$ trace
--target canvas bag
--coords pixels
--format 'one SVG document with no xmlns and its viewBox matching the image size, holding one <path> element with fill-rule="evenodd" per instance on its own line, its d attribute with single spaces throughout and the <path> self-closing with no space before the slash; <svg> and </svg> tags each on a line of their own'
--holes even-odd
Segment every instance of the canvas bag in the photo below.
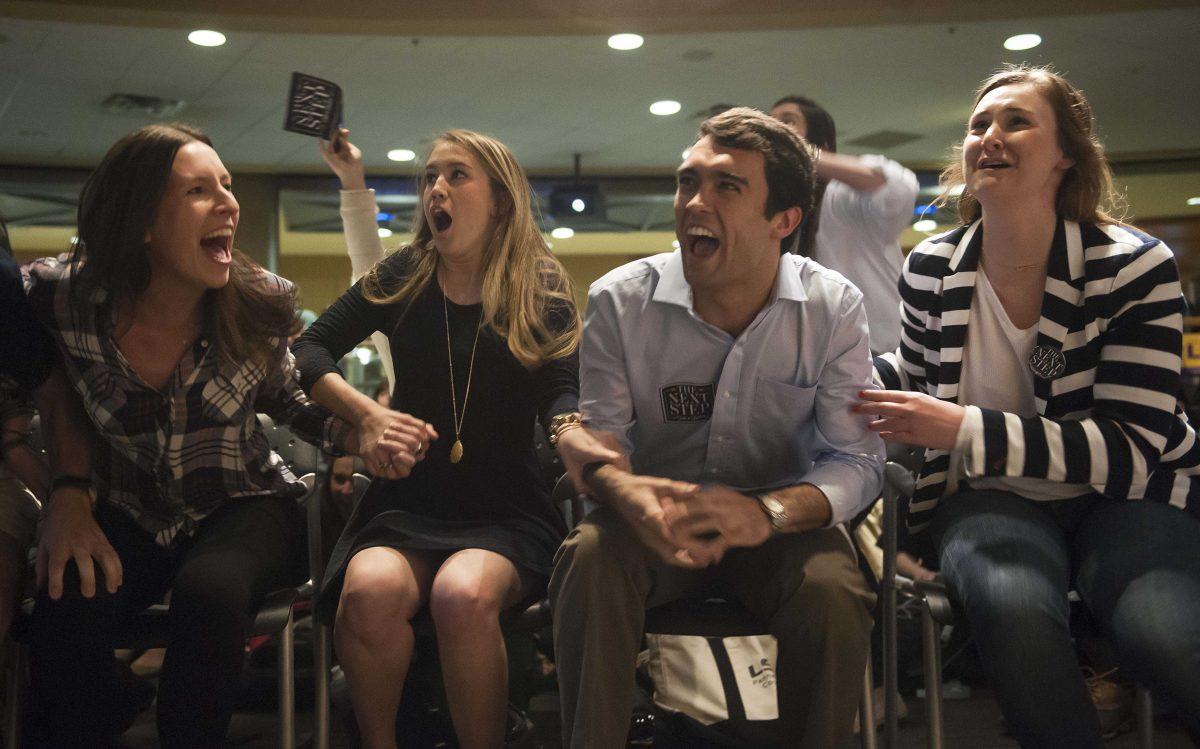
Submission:
<svg viewBox="0 0 1200 749">
<path fill-rule="evenodd" d="M 780 731 L 775 669 L 777 661 L 777 641 L 770 634 L 730 636 L 726 637 L 647 633 L 646 672 L 653 684 L 653 701 L 665 712 L 664 731 L 677 741 L 697 739 L 713 745 L 743 745 L 766 746 L 778 743 Z"/>
</svg>

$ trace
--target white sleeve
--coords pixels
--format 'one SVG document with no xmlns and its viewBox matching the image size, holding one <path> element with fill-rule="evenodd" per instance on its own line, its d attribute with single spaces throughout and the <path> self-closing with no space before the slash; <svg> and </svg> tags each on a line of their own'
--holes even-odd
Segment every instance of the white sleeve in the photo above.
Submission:
<svg viewBox="0 0 1200 749">
<path fill-rule="evenodd" d="M 384 251 L 378 232 L 376 217 L 378 212 L 374 190 L 340 190 L 340 211 L 347 250 L 351 263 L 351 284 L 356 282 L 384 257 Z M 381 358 L 389 385 L 389 392 L 395 388 L 395 377 L 388 339 L 384 333 L 376 332 L 371 337 Z"/>
<path fill-rule="evenodd" d="M 855 190 L 845 183 L 837 183 L 828 188 L 821 210 L 833 211 L 865 227 L 882 242 L 890 245 L 911 222 L 919 185 L 915 174 L 899 163 L 878 155 L 864 155 L 859 157 L 863 164 L 880 170 L 886 181 L 880 188 L 869 192 Z"/>
</svg>

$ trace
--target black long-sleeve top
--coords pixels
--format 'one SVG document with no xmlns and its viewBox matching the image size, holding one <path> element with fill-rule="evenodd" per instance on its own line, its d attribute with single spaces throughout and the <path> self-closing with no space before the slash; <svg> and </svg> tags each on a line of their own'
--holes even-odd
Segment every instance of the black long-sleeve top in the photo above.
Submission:
<svg viewBox="0 0 1200 749">
<path fill-rule="evenodd" d="M 339 371 L 336 362 L 373 332 L 384 332 L 390 341 L 396 379 L 390 407 L 432 423 L 439 436 L 408 478 L 387 483 L 386 490 L 371 491 L 350 522 L 349 534 L 369 522 L 374 514 L 396 508 L 427 517 L 463 522 L 531 521 L 558 541 L 566 529 L 553 506 L 533 449 L 535 415 L 545 427 L 554 414 L 576 410 L 578 402 L 578 355 L 549 361 L 530 372 L 510 353 L 506 341 L 486 327 L 480 332 L 468 397 L 466 392 L 472 345 L 483 306 L 445 303 L 437 282 L 430 282 L 405 312 L 404 304 L 376 304 L 365 298 L 360 281 L 338 299 L 292 347 L 306 392 L 325 374 Z M 450 464 L 449 453 L 455 439 L 446 328 L 447 311 L 464 455 L 459 464 Z M 384 290 L 396 289 L 404 277 L 406 262 L 402 252 L 382 260 L 381 281 Z M 562 324 L 563 315 L 549 314 L 551 324 Z"/>
</svg>

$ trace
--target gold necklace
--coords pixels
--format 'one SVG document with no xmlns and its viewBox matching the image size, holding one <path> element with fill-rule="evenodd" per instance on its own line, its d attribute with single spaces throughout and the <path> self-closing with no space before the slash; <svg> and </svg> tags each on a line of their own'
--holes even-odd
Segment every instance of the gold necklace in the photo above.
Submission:
<svg viewBox="0 0 1200 749">
<path fill-rule="evenodd" d="M 465 416 L 469 395 L 475 355 L 479 334 L 482 324 L 482 309 L 476 332 L 471 354 L 461 419 L 457 407 L 457 403 L 448 314 L 448 306 L 446 294 L 442 288 L 444 318 L 446 334 L 454 424 L 455 440 L 451 449 L 449 459 L 452 464 L 456 464 L 462 460 L 464 449 L 461 439 L 461 429 Z"/>
</svg>

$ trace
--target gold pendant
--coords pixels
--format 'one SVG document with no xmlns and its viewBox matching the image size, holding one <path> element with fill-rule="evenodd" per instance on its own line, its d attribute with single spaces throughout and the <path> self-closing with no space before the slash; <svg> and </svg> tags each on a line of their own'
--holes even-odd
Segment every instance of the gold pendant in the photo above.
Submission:
<svg viewBox="0 0 1200 749">
<path fill-rule="evenodd" d="M 457 438 L 451 449 L 449 459 L 452 464 L 458 464 L 462 458 L 464 450 L 463 445 L 460 439 Z"/>
</svg>

